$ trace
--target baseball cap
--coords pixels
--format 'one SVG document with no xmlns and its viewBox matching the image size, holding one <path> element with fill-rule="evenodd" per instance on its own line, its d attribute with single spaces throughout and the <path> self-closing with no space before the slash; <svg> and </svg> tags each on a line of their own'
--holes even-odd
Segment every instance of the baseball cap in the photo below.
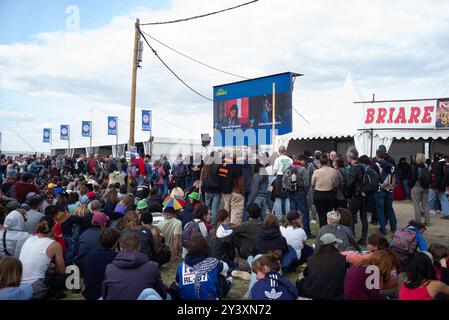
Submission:
<svg viewBox="0 0 449 320">
<path fill-rule="evenodd" d="M 307 156 L 303 154 L 301 154 L 298 156 L 298 160 L 301 161 L 306 161 L 307 160 Z"/>
<path fill-rule="evenodd" d="M 80 204 L 85 205 L 87 205 L 88 204 L 90 200 L 89 199 L 86 195 L 82 195 L 84 196 L 81 196 L 80 200 Z"/>
<path fill-rule="evenodd" d="M 335 235 L 334 235 L 330 233 L 327 233 L 322 236 L 321 235 L 320 241 L 322 245 L 326 245 L 334 243 L 339 243 L 339 244 L 343 243 L 343 241 L 339 239 L 336 238 Z"/>
<path fill-rule="evenodd" d="M 300 218 L 300 215 L 298 211 L 292 211 L 288 212 L 287 216 L 287 220 L 292 221 Z"/>
<path fill-rule="evenodd" d="M 148 207 L 148 204 L 146 200 L 145 199 L 141 199 L 143 200 L 138 201 L 137 205 L 137 209 L 140 210 L 142 210 Z"/>
<path fill-rule="evenodd" d="M 50 189 L 56 188 L 57 186 L 57 185 L 53 183 L 49 183 L 51 184 L 48 184 L 47 188 Z"/>
<path fill-rule="evenodd" d="M 199 202 L 200 201 L 199 194 L 198 192 L 193 192 L 189 194 L 188 197 L 194 200 Z"/>
<path fill-rule="evenodd" d="M 96 196 L 95 192 L 91 192 L 93 191 L 87 193 L 87 197 L 91 200 L 94 200 Z"/>
<path fill-rule="evenodd" d="M 5 206 L 6 209 L 11 210 L 15 210 L 19 208 L 20 206 L 19 202 L 15 200 L 11 200 L 13 201 L 9 201 Z"/>
<path fill-rule="evenodd" d="M 110 218 L 104 213 L 103 212 L 95 211 L 92 218 L 92 224 L 97 225 L 103 225 L 107 222 L 108 222 Z"/>
</svg>

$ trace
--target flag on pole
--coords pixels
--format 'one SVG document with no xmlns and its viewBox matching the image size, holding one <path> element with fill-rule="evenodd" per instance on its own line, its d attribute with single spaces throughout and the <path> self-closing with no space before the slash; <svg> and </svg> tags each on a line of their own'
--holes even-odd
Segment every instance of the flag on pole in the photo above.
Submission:
<svg viewBox="0 0 449 320">
<path fill-rule="evenodd" d="M 51 139 L 51 129 L 47 128 L 44 128 L 43 131 L 43 143 L 50 143 Z"/>
<path fill-rule="evenodd" d="M 118 120 L 116 116 L 108 116 L 108 135 L 117 135 L 117 120 Z"/>
<path fill-rule="evenodd" d="M 69 139 L 70 129 L 69 131 L 70 126 L 68 125 L 61 125 L 60 128 L 60 140 L 69 140 Z"/>
<path fill-rule="evenodd" d="M 91 132 L 92 122 L 90 121 L 82 121 L 82 136 L 85 137 L 91 137 Z"/>
<path fill-rule="evenodd" d="M 151 131 L 151 111 L 149 110 L 142 110 L 142 131 Z"/>
</svg>

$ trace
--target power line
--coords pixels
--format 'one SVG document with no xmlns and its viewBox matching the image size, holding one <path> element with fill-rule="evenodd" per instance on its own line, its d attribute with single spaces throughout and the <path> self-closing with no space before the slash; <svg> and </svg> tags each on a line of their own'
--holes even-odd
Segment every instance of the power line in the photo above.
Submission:
<svg viewBox="0 0 449 320">
<path fill-rule="evenodd" d="M 213 100 L 205 96 L 194 89 L 178 76 L 164 61 L 158 54 L 154 48 L 150 45 L 144 34 L 140 31 L 140 33 L 145 41 L 146 43 L 153 52 L 155 55 L 168 70 L 182 83 L 189 89 L 196 94 L 201 97 L 209 101 L 213 101 Z"/>
<path fill-rule="evenodd" d="M 292 108 L 305 122 L 310 125 L 310 123 L 306 118 L 301 115 L 297 109 L 292 106 Z"/>
<path fill-rule="evenodd" d="M 254 0 L 236 6 L 212 12 L 205 14 L 190 17 L 186 18 L 179 19 L 167 21 L 160 22 L 144 23 L 139 25 L 158 25 L 175 23 L 179 22 L 183 22 L 196 19 L 205 17 L 228 11 L 254 3 L 260 1 L 258 0 Z"/>
<path fill-rule="evenodd" d="M 146 32 L 142 31 L 140 31 L 155 41 L 173 51 L 185 57 L 186 58 L 204 66 L 223 73 L 244 79 L 250 79 L 250 78 L 232 73 L 212 66 L 197 60 L 181 52 L 180 52 L 172 47 L 155 38 Z"/>
</svg>

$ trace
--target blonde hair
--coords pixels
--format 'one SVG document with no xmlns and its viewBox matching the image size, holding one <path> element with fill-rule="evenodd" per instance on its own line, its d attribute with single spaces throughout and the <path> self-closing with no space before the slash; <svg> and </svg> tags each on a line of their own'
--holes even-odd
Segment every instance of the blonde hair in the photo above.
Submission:
<svg viewBox="0 0 449 320">
<path fill-rule="evenodd" d="M 327 219 L 329 219 L 334 223 L 339 223 L 341 218 L 341 216 L 339 212 L 337 211 L 331 211 L 327 213 Z"/>
<path fill-rule="evenodd" d="M 176 196 L 180 197 L 184 197 L 185 194 L 183 190 L 179 187 L 174 187 L 170 195 L 173 197 Z"/>
<path fill-rule="evenodd" d="M 416 156 L 415 162 L 418 164 L 424 164 L 426 159 L 425 158 L 425 154 L 421 153 L 418 153 Z"/>
<path fill-rule="evenodd" d="M 88 205 L 80 204 L 79 206 L 75 208 L 72 214 L 75 216 L 84 217 L 86 216 L 89 211 L 88 209 Z"/>
</svg>

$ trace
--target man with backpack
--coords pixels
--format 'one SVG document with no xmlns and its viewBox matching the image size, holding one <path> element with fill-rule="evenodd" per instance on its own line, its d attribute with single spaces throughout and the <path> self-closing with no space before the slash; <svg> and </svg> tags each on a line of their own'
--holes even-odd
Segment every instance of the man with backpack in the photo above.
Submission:
<svg viewBox="0 0 449 320">
<path fill-rule="evenodd" d="M 307 170 L 305 166 L 306 159 L 306 155 L 298 155 L 300 156 L 293 155 L 293 164 L 289 167 L 287 169 L 283 177 L 283 187 L 289 191 L 290 209 L 292 211 L 297 211 L 301 212 L 304 229 L 309 239 L 314 238 L 314 236 L 311 232 L 309 218 L 309 210 L 307 198 L 308 191 L 310 187 L 310 181 Z"/>
<path fill-rule="evenodd" d="M 187 188 L 186 180 L 188 173 L 188 164 L 183 161 L 182 155 L 180 152 L 177 156 L 177 158 L 173 164 L 172 173 L 175 180 L 177 186 L 184 190 Z"/>
<path fill-rule="evenodd" d="M 290 210 L 289 194 L 287 190 L 283 187 L 283 177 L 287 170 L 293 163 L 292 159 L 286 155 L 287 151 L 284 146 L 280 146 L 278 152 L 279 150 L 279 157 L 275 159 L 273 167 L 273 174 L 276 178 L 273 184 L 274 194 L 275 194 L 274 199 L 275 198 L 273 210 L 275 214 L 279 221 L 281 221 L 283 215 L 286 215 Z"/>
<path fill-rule="evenodd" d="M 244 206 L 244 187 L 243 174 L 241 165 L 235 163 L 236 159 L 229 154 L 224 159 L 223 164 L 220 165 L 218 169 L 219 181 L 219 186 L 224 205 L 224 209 L 230 213 L 231 219 L 231 224 L 236 225 L 240 225 L 242 222 L 242 217 Z"/>
<path fill-rule="evenodd" d="M 385 160 L 385 152 L 380 149 L 376 151 L 376 157 L 377 161 L 374 165 L 373 169 L 379 174 L 379 183 L 380 187 L 378 192 L 375 195 L 375 200 L 378 220 L 380 227 L 380 231 L 383 235 L 387 235 L 386 226 L 386 219 L 388 219 L 392 232 L 395 233 L 397 226 L 397 221 L 393 207 L 393 191 L 396 184 L 396 180 L 395 167 L 389 162 Z"/>
<path fill-rule="evenodd" d="M 421 153 L 418 153 L 415 160 L 416 164 L 413 169 L 411 173 L 411 178 L 410 182 L 411 190 L 411 195 L 415 216 L 415 221 L 421 221 L 422 217 L 424 217 L 426 227 L 430 225 L 430 216 L 429 201 L 428 197 L 429 193 L 428 190 L 432 181 L 430 173 L 425 163 L 425 155 Z"/>
<path fill-rule="evenodd" d="M 350 165 L 345 186 L 346 194 L 349 199 L 349 206 L 352 216 L 352 221 L 351 228 L 355 237 L 355 222 L 357 219 L 357 213 L 359 212 L 362 225 L 362 232 L 360 240 L 356 243 L 360 245 L 366 245 L 366 242 L 368 230 L 367 207 L 367 200 L 366 196 L 367 192 L 371 192 L 373 190 L 367 190 L 371 185 L 372 180 L 369 179 L 369 175 L 367 167 L 358 162 L 359 155 L 357 150 L 353 147 L 348 149 L 346 155 L 348 162 Z"/>
</svg>

